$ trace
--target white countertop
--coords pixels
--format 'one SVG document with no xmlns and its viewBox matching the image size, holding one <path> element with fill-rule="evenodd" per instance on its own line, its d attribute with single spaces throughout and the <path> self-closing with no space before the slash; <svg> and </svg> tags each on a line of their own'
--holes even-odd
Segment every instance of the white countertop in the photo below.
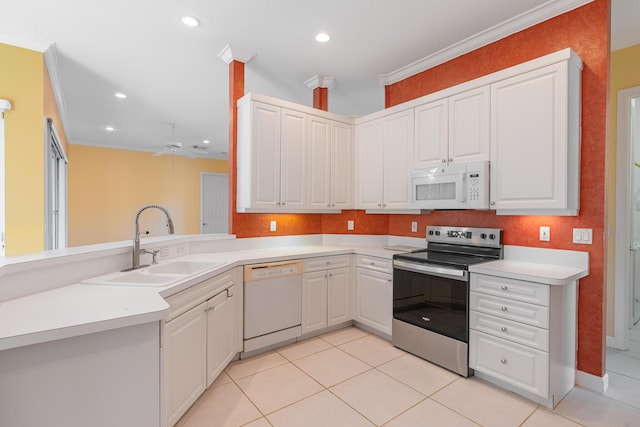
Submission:
<svg viewBox="0 0 640 427">
<path fill-rule="evenodd" d="M 22 297 L 0 302 L 0 350 L 7 349 L 155 321 L 166 318 L 169 306 L 163 298 L 176 293 L 227 270 L 241 265 L 290 259 L 302 259 L 311 257 L 358 253 L 390 259 L 397 251 L 387 250 L 380 247 L 361 247 L 310 245 L 305 246 L 259 249 L 197 254 L 172 259 L 168 262 L 183 260 L 217 262 L 221 263 L 215 267 L 176 283 L 165 286 L 98 285 L 77 283 Z"/>
<path fill-rule="evenodd" d="M 573 282 L 588 275 L 589 270 L 584 268 L 545 264 L 515 260 L 507 260 L 503 259 L 470 266 L 469 271 L 472 273 L 479 273 L 503 277 L 552 285 L 565 285 Z"/>
<path fill-rule="evenodd" d="M 357 246 L 349 245 L 339 237 L 334 239 L 334 244 L 306 244 L 277 247 L 262 247 L 262 240 L 252 243 L 256 249 L 226 250 L 228 242 L 220 241 L 218 249 L 169 259 L 161 262 L 165 263 L 183 260 L 218 263 L 211 268 L 166 286 L 103 285 L 75 283 L 0 302 L 0 350 L 12 348 L 166 319 L 169 307 L 164 298 L 174 294 L 232 268 L 248 264 L 346 254 L 358 254 L 390 259 L 399 251 L 384 249 L 384 243 L 348 236 Z M 588 254 L 572 251 L 555 251 L 518 247 L 505 247 L 505 259 L 472 266 L 471 272 L 487 274 L 554 285 L 562 285 L 586 276 L 588 272 Z M 25 265 L 23 270 L 30 273 L 19 277 L 17 284 L 24 286 L 39 280 L 47 280 L 57 270 L 45 270 L 36 274 Z M 71 271 L 79 268 L 77 264 L 69 268 L 64 261 L 56 268 Z M 54 260 L 46 260 L 46 266 L 50 267 Z M 413 243 L 401 241 L 397 244 Z"/>
</svg>

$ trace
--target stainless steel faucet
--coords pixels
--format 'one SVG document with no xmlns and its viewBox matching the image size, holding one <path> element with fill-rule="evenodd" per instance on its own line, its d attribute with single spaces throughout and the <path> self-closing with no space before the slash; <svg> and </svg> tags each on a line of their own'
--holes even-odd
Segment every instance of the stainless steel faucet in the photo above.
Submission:
<svg viewBox="0 0 640 427">
<path fill-rule="evenodd" d="M 140 234 L 148 234 L 148 231 L 142 232 L 139 231 L 139 218 L 142 212 L 147 209 L 154 208 L 161 210 L 165 215 L 167 220 L 168 234 L 174 234 L 174 226 L 168 210 L 161 206 L 154 204 L 143 206 L 138 210 L 135 216 L 134 227 L 134 238 L 133 243 L 132 264 L 132 268 L 122 271 L 128 271 L 147 266 L 148 265 L 140 265 L 140 255 L 143 253 L 152 254 L 154 263 L 156 263 L 156 259 L 157 251 L 148 251 L 144 249 L 140 250 Z"/>
</svg>

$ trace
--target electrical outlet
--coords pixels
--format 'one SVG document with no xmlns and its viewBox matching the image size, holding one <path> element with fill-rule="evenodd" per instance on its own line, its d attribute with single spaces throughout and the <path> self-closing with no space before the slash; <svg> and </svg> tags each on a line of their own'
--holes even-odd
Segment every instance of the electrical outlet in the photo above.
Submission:
<svg viewBox="0 0 640 427">
<path fill-rule="evenodd" d="M 550 227 L 548 226 L 540 226 L 540 235 L 539 240 L 542 241 L 550 241 Z"/>
<path fill-rule="evenodd" d="M 170 250 L 168 247 L 164 247 L 160 249 L 159 256 L 161 258 L 165 258 L 169 256 L 170 254 Z"/>
<path fill-rule="evenodd" d="M 354 230 L 354 220 L 348 220 L 347 223 L 347 229 L 350 230 Z"/>
<path fill-rule="evenodd" d="M 185 253 L 186 249 L 186 248 L 185 244 L 178 244 L 176 250 L 176 251 L 178 254 L 182 254 Z"/>
<path fill-rule="evenodd" d="M 411 232 L 417 232 L 417 223 L 416 221 L 412 221 L 411 224 Z"/>
<path fill-rule="evenodd" d="M 275 232 L 276 230 L 276 221 L 272 220 L 271 222 L 270 220 L 270 230 L 271 232 Z"/>
</svg>

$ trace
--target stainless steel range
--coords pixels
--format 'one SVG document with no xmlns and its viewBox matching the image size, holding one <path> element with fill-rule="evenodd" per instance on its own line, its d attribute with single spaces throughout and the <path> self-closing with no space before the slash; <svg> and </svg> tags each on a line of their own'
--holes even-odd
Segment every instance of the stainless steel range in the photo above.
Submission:
<svg viewBox="0 0 640 427">
<path fill-rule="evenodd" d="M 393 306 L 392 339 L 393 345 L 466 377 L 472 374 L 468 366 L 469 310 L 469 265 L 502 258 L 502 229 L 460 227 L 428 226 L 427 231 L 427 248 L 421 251 L 395 255 L 393 261 Z"/>
</svg>

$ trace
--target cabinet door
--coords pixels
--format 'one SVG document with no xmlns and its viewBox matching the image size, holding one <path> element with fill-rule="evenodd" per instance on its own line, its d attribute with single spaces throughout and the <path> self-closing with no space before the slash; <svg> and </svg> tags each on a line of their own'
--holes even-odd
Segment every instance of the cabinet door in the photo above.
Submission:
<svg viewBox="0 0 640 427">
<path fill-rule="evenodd" d="M 390 209 L 400 209 L 409 208 L 411 199 L 410 192 L 409 178 L 411 166 L 411 154 L 413 150 L 414 120 L 413 109 L 396 113 L 384 119 L 384 160 L 383 183 L 383 208 Z"/>
<path fill-rule="evenodd" d="M 270 105 L 253 102 L 251 108 L 251 144 L 252 168 L 250 172 L 252 177 L 251 205 L 255 208 L 273 208 L 279 206 L 280 200 L 281 160 L 280 142 L 281 138 L 281 109 Z"/>
<path fill-rule="evenodd" d="M 221 292 L 207 301 L 207 387 L 209 387 L 235 355 L 234 337 L 235 329 L 234 330 L 235 312 L 234 308 L 235 302 L 235 285 L 227 290 Z"/>
<path fill-rule="evenodd" d="M 368 270 L 361 268 L 356 268 L 355 296 L 356 300 L 355 309 L 355 320 L 386 334 L 391 334 L 392 307 L 392 280 L 391 275 Z"/>
<path fill-rule="evenodd" d="M 309 116 L 308 124 L 309 130 L 307 163 L 308 167 L 308 207 L 314 209 L 326 209 L 331 207 L 331 166 L 332 161 L 331 154 L 331 124 L 329 120 L 313 116 Z"/>
<path fill-rule="evenodd" d="M 327 327 L 327 271 L 319 271 L 317 272 L 303 274 L 302 287 L 302 316 L 301 333 L 303 334 Z"/>
<path fill-rule="evenodd" d="M 307 115 L 296 111 L 286 109 L 282 109 L 281 145 L 280 149 L 281 157 L 281 188 L 280 203 L 282 208 L 289 208 L 293 209 L 306 207 L 306 170 L 307 160 L 306 156 L 307 140 Z"/>
<path fill-rule="evenodd" d="M 328 303 L 327 308 L 327 326 L 331 326 L 352 320 L 353 319 L 352 306 L 352 289 L 351 270 L 348 266 L 343 268 L 328 270 L 327 285 L 328 285 L 327 294 L 327 299 Z"/>
<path fill-rule="evenodd" d="M 491 85 L 491 204 L 494 209 L 562 209 L 567 207 L 568 87 L 566 63 L 560 63 L 520 75 Z"/>
<path fill-rule="evenodd" d="M 439 166 L 445 163 L 448 156 L 448 99 L 444 98 L 415 108 L 415 135 L 413 159 L 413 168 L 430 168 Z"/>
<path fill-rule="evenodd" d="M 206 387 L 206 326 L 206 303 L 202 303 L 165 324 L 164 330 L 163 357 L 163 425 L 172 427 L 204 391 Z"/>
<path fill-rule="evenodd" d="M 449 98 L 449 138 L 448 163 L 461 163 L 490 160 L 490 89 L 488 85 L 453 96 Z"/>
<path fill-rule="evenodd" d="M 359 125 L 356 131 L 357 136 L 356 147 L 356 208 L 363 209 L 381 209 L 383 201 L 382 197 L 383 183 L 384 138 L 383 131 L 383 120 L 379 119 Z"/>
<path fill-rule="evenodd" d="M 353 209 L 353 166 L 354 162 L 353 149 L 354 144 L 353 137 L 353 126 L 347 124 L 336 122 L 332 122 L 331 127 L 331 193 L 331 207 L 339 209 Z"/>
</svg>

